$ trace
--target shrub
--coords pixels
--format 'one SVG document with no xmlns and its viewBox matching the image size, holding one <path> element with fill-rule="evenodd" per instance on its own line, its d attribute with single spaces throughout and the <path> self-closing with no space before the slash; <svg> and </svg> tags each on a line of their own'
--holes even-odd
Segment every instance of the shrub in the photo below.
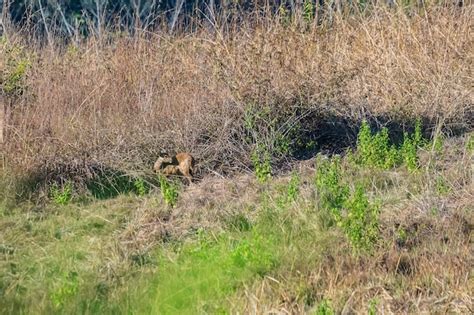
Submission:
<svg viewBox="0 0 474 315">
<path fill-rule="evenodd" d="M 71 182 L 67 182 L 61 187 L 56 183 L 53 184 L 50 189 L 50 195 L 54 203 L 61 205 L 66 205 L 70 202 L 72 198 L 73 186 Z"/>
<path fill-rule="evenodd" d="M 398 153 L 395 145 L 389 145 L 389 138 L 388 129 L 384 127 L 381 131 L 374 134 L 372 134 L 370 127 L 367 121 L 363 120 L 358 136 L 357 143 L 357 150 L 361 164 L 365 166 L 387 169 L 391 168 L 397 165 L 399 160 Z"/>
<path fill-rule="evenodd" d="M 261 146 L 257 145 L 253 151 L 251 157 L 253 165 L 255 170 L 255 174 L 257 179 L 260 183 L 264 183 L 271 177 L 271 173 L 272 169 L 271 170 L 270 154 L 267 149 L 262 148 Z"/>
<path fill-rule="evenodd" d="M 172 181 L 161 175 L 160 174 L 159 179 L 160 187 L 162 196 L 166 204 L 172 207 L 176 205 L 179 194 L 179 188 L 178 184 Z"/>
<path fill-rule="evenodd" d="M 344 231 L 354 249 L 359 250 L 370 250 L 379 237 L 379 206 L 370 203 L 366 195 L 362 186 L 358 185 L 353 195 L 345 201 L 344 206 L 346 213 L 338 218 L 337 219 L 337 223 Z"/>
<path fill-rule="evenodd" d="M 321 222 L 323 227 L 328 227 L 334 224 L 334 218 L 339 217 L 340 212 L 349 193 L 349 189 L 347 185 L 342 183 L 342 174 L 340 162 L 340 158 L 336 157 L 329 159 L 323 159 L 319 158 L 317 162 L 318 166 L 316 173 L 315 183 L 319 194 L 319 201 L 321 209 Z"/>
<path fill-rule="evenodd" d="M 314 314 L 317 315 L 332 315 L 336 313 L 332 310 L 332 309 L 329 303 L 330 302 L 325 299 L 323 299 L 319 304 Z"/>
<path fill-rule="evenodd" d="M 142 196 L 146 195 L 149 191 L 149 187 L 146 183 L 142 178 L 137 178 L 133 181 L 134 189 L 135 187 L 135 192 L 138 196 Z"/>
<path fill-rule="evenodd" d="M 27 72 L 31 65 L 29 57 L 26 53 L 24 47 L 11 43 L 3 37 L 0 43 L 6 57 L 5 62 L 0 79 L 1 88 L 3 93 L 8 96 L 16 96 L 21 95 L 25 87 L 25 80 Z"/>
</svg>

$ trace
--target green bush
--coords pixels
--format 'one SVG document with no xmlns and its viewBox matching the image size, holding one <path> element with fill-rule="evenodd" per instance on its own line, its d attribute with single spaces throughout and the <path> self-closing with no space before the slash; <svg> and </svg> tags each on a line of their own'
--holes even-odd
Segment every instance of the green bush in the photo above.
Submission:
<svg viewBox="0 0 474 315">
<path fill-rule="evenodd" d="M 55 203 L 61 205 L 66 205 L 71 201 L 72 197 L 73 190 L 73 186 L 71 182 L 66 182 L 65 184 L 60 187 L 57 183 L 54 183 L 50 188 L 50 196 L 54 202 Z"/>
<path fill-rule="evenodd" d="M 319 303 L 314 313 L 316 315 L 331 315 L 335 314 L 335 313 L 331 307 L 328 300 L 324 299 Z"/>
<path fill-rule="evenodd" d="M 25 81 L 27 74 L 27 72 L 31 65 L 30 58 L 22 46 L 10 43 L 7 39 L 2 38 L 0 44 L 5 56 L 5 61 L 0 80 L 1 89 L 4 94 L 8 96 L 16 96 L 22 94 L 25 87 Z"/>
<path fill-rule="evenodd" d="M 169 180 L 165 177 L 161 175 L 160 174 L 159 179 L 161 193 L 166 204 L 167 204 L 172 207 L 176 205 L 179 194 L 179 188 L 178 184 L 174 182 Z"/>
<path fill-rule="evenodd" d="M 350 194 L 349 186 L 343 182 L 340 162 L 340 158 L 336 157 L 331 159 L 319 161 L 316 176 L 316 186 L 318 190 L 320 201 L 321 221 L 322 227 L 329 227 L 336 223 L 344 232 L 354 249 L 370 249 L 378 238 L 378 221 L 379 207 L 370 203 L 365 193 L 362 185 L 358 185 L 354 193 Z"/>
<path fill-rule="evenodd" d="M 335 157 L 330 159 L 326 159 L 318 158 L 315 183 L 319 195 L 320 211 L 320 222 L 323 227 L 329 227 L 335 224 L 334 218 L 339 216 L 341 210 L 349 194 L 349 188 L 346 184 L 342 183 L 342 174 L 340 162 L 340 157 Z"/>
<path fill-rule="evenodd" d="M 149 191 L 149 187 L 145 181 L 141 178 L 137 178 L 133 181 L 134 189 L 135 187 L 135 192 L 138 196 L 142 196 L 146 195 Z"/>
<path fill-rule="evenodd" d="M 255 170 L 255 174 L 257 179 L 260 183 L 264 183 L 271 178 L 271 173 L 272 171 L 270 158 L 270 154 L 267 149 L 262 148 L 262 147 L 257 145 L 253 151 L 251 157 L 253 165 Z"/>
<path fill-rule="evenodd" d="M 342 228 L 354 249 L 359 250 L 370 250 L 379 238 L 379 206 L 370 203 L 362 186 L 358 185 L 353 195 L 345 201 L 344 206 L 346 213 L 337 218 L 336 218 L 338 226 Z"/>
<path fill-rule="evenodd" d="M 394 144 L 390 144 L 388 129 L 384 127 L 381 131 L 373 134 L 367 121 L 364 120 L 359 131 L 357 141 L 357 150 L 355 159 L 358 164 L 369 167 L 384 169 L 390 169 L 398 166 L 404 163 L 409 171 L 416 171 L 418 168 L 418 149 L 426 143 L 422 136 L 421 127 L 421 121 L 417 119 L 415 126 L 415 130 L 413 134 L 405 133 L 401 147 L 399 148 Z M 439 143 L 435 143 L 437 149 L 440 145 Z"/>
<path fill-rule="evenodd" d="M 374 134 L 372 134 L 370 127 L 367 121 L 363 120 L 358 136 L 357 143 L 357 151 L 361 164 L 365 166 L 387 169 L 397 166 L 399 161 L 398 152 L 395 145 L 390 145 L 388 129 L 384 127 L 381 131 Z"/>
</svg>

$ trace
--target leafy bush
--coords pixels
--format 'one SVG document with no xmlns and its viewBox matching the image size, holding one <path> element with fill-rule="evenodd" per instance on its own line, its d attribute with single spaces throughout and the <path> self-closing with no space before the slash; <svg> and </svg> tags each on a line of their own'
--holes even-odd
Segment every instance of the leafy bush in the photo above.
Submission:
<svg viewBox="0 0 474 315">
<path fill-rule="evenodd" d="M 67 182 L 61 187 L 56 183 L 53 184 L 50 189 L 50 195 L 53 201 L 57 204 L 62 205 L 66 205 L 69 203 L 72 198 L 73 186 L 71 182 Z"/>
<path fill-rule="evenodd" d="M 321 215 L 320 220 L 323 227 L 328 227 L 334 225 L 334 217 L 338 216 L 349 194 L 349 189 L 347 185 L 342 183 L 342 174 L 340 162 L 340 158 L 336 157 L 335 158 L 327 159 L 318 158 L 317 163 L 318 167 L 316 173 L 315 183 L 318 190 L 321 209 Z"/>
<path fill-rule="evenodd" d="M 331 315 L 335 314 L 330 305 L 328 300 L 324 299 L 319 303 L 319 304 L 314 314 L 317 315 Z"/>
<path fill-rule="evenodd" d="M 161 193 L 166 204 L 167 204 L 172 207 L 176 205 L 179 194 L 179 185 L 172 181 L 170 181 L 165 177 L 161 175 L 160 174 L 159 179 Z"/>
<path fill-rule="evenodd" d="M 135 189 L 135 193 L 139 196 L 143 196 L 147 194 L 149 191 L 149 187 L 146 183 L 142 178 L 136 178 L 133 183 Z"/>
<path fill-rule="evenodd" d="M 353 195 L 345 201 L 344 206 L 346 213 L 336 218 L 338 226 L 342 228 L 354 249 L 358 250 L 362 249 L 367 250 L 371 249 L 379 237 L 379 206 L 370 203 L 366 195 L 362 186 L 358 185 Z"/>
<path fill-rule="evenodd" d="M 389 138 L 388 129 L 384 127 L 381 131 L 374 134 L 372 134 L 370 127 L 367 121 L 363 120 L 358 136 L 357 145 L 357 150 L 360 159 L 360 163 L 365 166 L 387 169 L 394 167 L 398 164 L 398 152 L 395 146 L 389 144 Z"/>
<path fill-rule="evenodd" d="M 414 171 L 418 169 L 418 149 L 427 142 L 423 139 L 421 129 L 421 121 L 417 119 L 415 126 L 415 132 L 411 134 L 405 132 L 403 142 L 399 149 L 395 144 L 390 144 L 388 129 L 385 127 L 377 133 L 373 134 L 367 121 L 364 120 L 358 133 L 357 146 L 357 155 L 356 160 L 360 165 L 377 168 L 388 169 L 398 166 L 404 163 L 409 171 Z M 441 144 L 435 143 L 437 149 Z"/>
<path fill-rule="evenodd" d="M 271 170 L 270 154 L 267 149 L 263 149 L 262 147 L 257 145 L 257 146 L 253 151 L 251 157 L 253 165 L 255 170 L 255 174 L 257 179 L 260 183 L 264 183 L 271 177 L 271 173 L 272 169 Z"/>
<path fill-rule="evenodd" d="M 25 81 L 28 69 L 30 68 L 31 64 L 29 57 L 22 46 L 13 44 L 4 38 L 2 38 L 0 45 L 6 57 L 4 67 L 0 69 L 2 73 L 0 79 L 1 89 L 3 93 L 8 96 L 13 96 L 20 95 L 23 91 L 25 87 Z"/>
<path fill-rule="evenodd" d="M 340 162 L 340 158 L 336 157 L 331 159 L 319 161 L 316 176 L 316 184 L 319 194 L 321 210 L 321 222 L 324 228 L 334 225 L 334 223 L 344 231 L 354 249 L 370 249 L 378 237 L 378 218 L 379 208 L 375 205 L 371 204 L 365 194 L 363 186 L 358 185 L 354 193 L 350 194 L 349 186 L 342 181 L 342 172 Z"/>
</svg>

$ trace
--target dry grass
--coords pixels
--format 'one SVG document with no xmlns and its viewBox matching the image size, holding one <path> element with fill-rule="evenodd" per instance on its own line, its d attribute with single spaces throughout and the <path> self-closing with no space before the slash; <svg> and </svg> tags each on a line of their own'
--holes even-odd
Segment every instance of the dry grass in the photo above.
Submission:
<svg viewBox="0 0 474 315">
<path fill-rule="evenodd" d="M 278 118 L 282 125 L 291 120 L 294 112 L 300 119 L 302 141 L 316 140 L 320 146 L 354 137 L 352 131 L 363 116 L 372 118 L 381 123 L 396 122 L 401 126 L 414 117 L 423 117 L 429 129 L 440 121 L 450 128 L 472 129 L 473 118 L 472 70 L 474 45 L 472 38 L 472 6 L 456 9 L 435 6 L 417 13 L 406 14 L 401 11 L 379 7 L 366 16 L 336 16 L 331 24 L 300 26 L 284 26 L 276 20 L 269 19 L 235 29 L 227 25 L 211 30 L 204 28 L 192 33 L 172 36 L 160 33 L 131 37 L 110 33 L 111 40 L 106 44 L 93 39 L 88 40 L 78 46 L 38 48 L 13 34 L 1 50 L 2 59 L 9 58 L 6 46 L 22 46 L 32 66 L 27 71 L 24 94 L 7 100 L 13 105 L 5 150 L 9 164 L 22 169 L 41 169 L 43 174 L 60 173 L 65 165 L 86 165 L 97 163 L 120 169 L 150 170 L 154 160 L 160 151 L 189 151 L 198 158 L 201 173 L 213 170 L 221 173 L 245 169 L 250 165 L 249 154 L 252 144 L 245 141 L 244 114 L 250 105 L 270 109 L 270 118 Z"/>
</svg>

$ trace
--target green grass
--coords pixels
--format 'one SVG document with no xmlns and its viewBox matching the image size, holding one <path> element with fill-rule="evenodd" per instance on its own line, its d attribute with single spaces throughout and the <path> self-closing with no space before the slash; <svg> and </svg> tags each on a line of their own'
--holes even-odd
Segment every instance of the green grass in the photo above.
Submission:
<svg viewBox="0 0 474 315">
<path fill-rule="evenodd" d="M 153 282 L 153 293 L 150 297 L 150 308 L 145 312 L 152 314 L 187 314 L 210 313 L 225 313 L 229 306 L 226 302 L 226 298 L 245 283 L 257 277 L 262 277 L 277 265 L 280 252 L 276 235 L 271 235 L 272 231 L 257 226 L 246 232 L 231 233 L 227 232 L 217 236 L 210 235 L 202 236 L 197 242 L 185 245 L 179 248 L 179 253 L 175 253 L 174 260 L 162 255 L 158 274 Z"/>
<path fill-rule="evenodd" d="M 118 245 L 114 235 L 121 227 L 131 211 L 128 205 L 131 199 L 123 197 L 112 204 L 96 203 L 87 206 L 79 205 L 51 205 L 43 209 L 31 210 L 28 206 L 4 211 L 0 223 L 0 245 L 10 250 L 0 253 L 0 308 L 2 313 L 12 314 L 21 313 L 72 313 L 100 308 L 100 297 L 111 283 L 107 278 L 107 272 L 111 272 L 110 265 L 114 263 L 119 270 L 120 265 L 114 245 Z"/>
<path fill-rule="evenodd" d="M 3 190 L 0 211 L 0 314 L 223 314 L 250 311 L 247 296 L 258 295 L 258 303 L 271 309 L 279 306 L 298 312 L 303 309 L 312 314 L 332 314 L 340 312 L 356 288 L 384 287 L 400 304 L 407 298 L 397 292 L 420 287 L 430 276 L 429 270 L 418 277 L 410 278 L 397 272 L 397 265 L 391 269 L 386 256 L 397 246 L 415 243 L 410 261 L 419 260 L 418 269 L 430 268 L 434 265 L 421 263 L 427 250 L 433 257 L 447 252 L 440 250 L 443 238 L 436 234 L 453 228 L 444 224 L 441 230 L 433 223 L 426 223 L 434 237 L 424 244 L 417 237 L 423 237 L 409 221 L 393 222 L 393 215 L 384 209 L 410 205 L 414 195 L 419 216 L 423 216 L 423 207 L 446 206 L 434 203 L 422 204 L 425 197 L 455 198 L 472 185 L 465 173 L 448 173 L 451 167 L 455 170 L 464 162 L 454 167 L 447 164 L 438 169 L 412 173 L 407 168 L 362 167 L 351 160 L 354 156 L 317 159 L 316 173 L 304 176 L 296 171 L 285 177 L 273 177 L 264 185 L 255 184 L 258 190 L 252 192 L 254 200 L 230 200 L 223 205 L 215 202 L 213 206 L 219 209 L 236 208 L 234 212 L 211 218 L 208 228 L 195 229 L 205 217 L 187 217 L 187 212 L 197 203 L 187 204 L 185 188 L 175 197 L 184 199 L 171 208 L 159 191 L 148 193 L 140 181 L 135 184 L 138 194 L 121 195 L 110 200 L 71 198 L 68 190 L 56 188 L 49 203 L 14 203 L 15 197 L 7 198 L 8 189 Z M 161 211 L 172 215 L 165 215 L 169 228 L 187 221 L 187 229 L 180 237 L 168 236 L 154 243 L 150 238 L 142 242 L 137 232 L 159 222 Z M 372 296 L 369 289 L 357 309 L 374 313 L 384 303 L 383 296 Z M 437 272 L 444 277 L 459 277 L 459 267 L 452 269 L 448 259 L 444 269 Z M 461 242 L 449 246 L 454 255 L 463 255 Z M 444 213 L 427 211 L 423 220 L 431 220 Z M 441 297 L 446 293 L 436 291 L 436 284 L 430 283 L 426 289 Z M 453 181 L 467 183 L 465 188 L 453 185 Z M 459 233 L 450 235 L 445 239 L 456 239 L 463 235 Z M 2 178 L 2 185 L 11 187 L 11 181 Z M 370 267 L 377 276 L 364 274 Z"/>
</svg>

